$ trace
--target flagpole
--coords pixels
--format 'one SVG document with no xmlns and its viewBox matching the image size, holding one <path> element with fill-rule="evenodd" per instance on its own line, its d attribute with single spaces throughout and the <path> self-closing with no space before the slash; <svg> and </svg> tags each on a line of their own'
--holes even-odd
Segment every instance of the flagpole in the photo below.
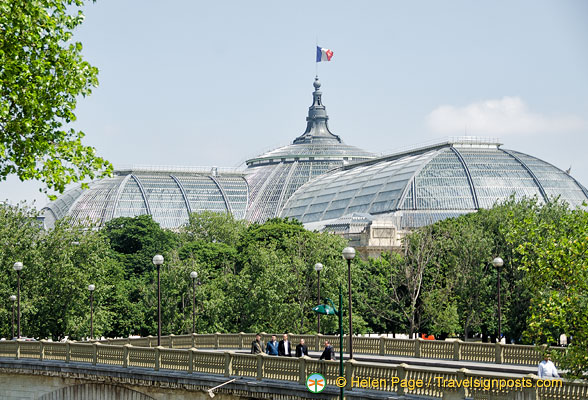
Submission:
<svg viewBox="0 0 588 400">
<path fill-rule="evenodd" d="M 318 35 L 316 35 L 315 50 L 315 76 L 318 77 L 318 64 L 319 64 L 316 60 L 316 54 L 318 46 Z"/>
</svg>

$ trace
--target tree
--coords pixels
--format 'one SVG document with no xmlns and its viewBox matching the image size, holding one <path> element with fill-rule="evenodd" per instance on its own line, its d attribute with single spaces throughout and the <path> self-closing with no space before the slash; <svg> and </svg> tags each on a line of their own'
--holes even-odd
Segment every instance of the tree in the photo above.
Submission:
<svg viewBox="0 0 588 400">
<path fill-rule="evenodd" d="M 524 334 L 530 341 L 537 343 L 557 343 L 560 333 L 564 333 L 573 338 L 567 353 L 561 361 L 562 368 L 568 369 L 570 376 L 582 376 L 588 368 L 588 280 L 588 213 L 582 209 L 570 210 L 567 205 L 554 200 L 543 206 L 535 204 L 531 205 L 531 212 L 521 218 L 511 218 L 510 223 L 510 234 L 508 238 L 514 246 L 515 259 L 525 273 L 525 283 L 531 292 L 530 313 L 527 319 L 527 328 Z"/>
<path fill-rule="evenodd" d="M 189 241 L 200 240 L 217 243 L 222 243 L 233 246 L 237 244 L 247 225 L 246 221 L 242 220 L 236 220 L 232 214 L 228 213 L 221 213 L 209 211 L 190 214 L 188 224 L 182 227 L 181 230 L 183 240 Z"/>
<path fill-rule="evenodd" d="M 142 275 L 145 270 L 152 270 L 155 268 L 152 262 L 153 256 L 157 254 L 167 255 L 166 253 L 174 249 L 177 242 L 177 238 L 176 234 L 168 230 L 162 229 L 158 223 L 154 221 L 150 215 L 140 215 L 135 217 L 121 217 L 113 219 L 107 222 L 105 226 L 104 231 L 110 242 L 111 247 L 118 258 L 126 268 L 128 274 Z"/>
<path fill-rule="evenodd" d="M 354 305 L 356 312 L 361 314 L 368 324 L 372 332 L 377 332 L 382 333 L 387 332 L 398 333 L 407 331 L 408 324 L 401 310 L 402 306 L 397 301 L 394 290 L 394 285 L 397 280 L 395 276 L 398 270 L 397 265 L 403 262 L 401 255 L 396 253 L 383 253 L 380 257 L 375 259 L 371 258 L 365 262 L 360 264 L 361 272 L 356 282 L 357 288 L 355 297 L 358 301 Z"/>
<path fill-rule="evenodd" d="M 391 286 L 393 295 L 396 302 L 403 305 L 400 309 L 408 323 L 410 337 L 412 338 L 419 326 L 418 316 L 419 312 L 418 308 L 423 287 L 423 282 L 428 273 L 434 282 L 438 274 L 438 266 L 431 263 L 436 257 L 438 250 L 435 244 L 435 233 L 430 225 L 419 229 L 406 236 L 404 242 L 404 255 L 395 266 L 396 267 L 391 278 L 392 284 Z"/>
<path fill-rule="evenodd" d="M 85 0 L 31 0 L 27 1 L 0 1 L 0 181 L 14 173 L 22 180 L 42 180 L 48 188 L 63 192 L 67 184 L 88 178 L 111 175 L 112 166 L 109 162 L 97 156 L 94 148 L 82 144 L 83 132 L 72 129 L 66 129 L 65 125 L 77 119 L 74 112 L 78 96 L 89 96 L 92 87 L 97 86 L 98 69 L 85 62 L 81 55 L 82 45 L 78 42 L 72 43 L 73 30 L 82 23 L 84 16 L 80 10 L 73 10 L 72 6 L 81 7 Z"/>
<path fill-rule="evenodd" d="M 440 289 L 434 287 L 428 294 L 428 300 L 435 302 L 428 307 L 432 317 L 442 325 L 446 325 L 442 320 L 446 317 L 440 309 L 440 305 L 444 304 L 448 306 L 455 305 L 461 320 L 461 330 L 467 340 L 472 327 L 479 332 L 483 324 L 494 320 L 493 316 L 496 310 L 494 298 L 496 285 L 496 273 L 491 266 L 490 261 L 493 254 L 493 241 L 478 219 L 471 215 L 467 215 L 460 218 L 441 221 L 435 225 L 435 230 L 439 232 L 435 245 L 440 251 L 436 262 L 441 265 L 444 272 L 444 287 Z M 445 298 L 439 296 L 446 292 Z M 452 297 L 457 301 L 455 304 Z"/>
</svg>

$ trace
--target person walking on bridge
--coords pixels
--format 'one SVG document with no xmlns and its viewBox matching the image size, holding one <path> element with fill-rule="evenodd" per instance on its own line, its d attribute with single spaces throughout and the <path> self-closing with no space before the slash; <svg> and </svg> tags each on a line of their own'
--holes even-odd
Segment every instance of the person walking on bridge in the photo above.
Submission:
<svg viewBox="0 0 588 400">
<path fill-rule="evenodd" d="M 295 355 L 297 357 L 308 356 L 308 350 L 306 345 L 305 344 L 305 339 L 300 339 L 300 343 L 296 346 Z"/>
<path fill-rule="evenodd" d="M 550 354 L 546 353 L 544 356 L 544 360 L 539 363 L 537 375 L 541 378 L 560 378 L 560 377 L 554 364 L 551 360 Z"/>
<path fill-rule="evenodd" d="M 330 344 L 328 340 L 326 340 L 325 343 L 325 348 L 321 356 L 320 355 L 320 360 L 336 360 L 336 357 L 334 349 Z"/>
<path fill-rule="evenodd" d="M 278 343 L 275 335 L 272 335 L 272 337 L 271 341 L 268 342 L 266 348 L 266 353 L 269 355 L 277 356 L 278 354 Z"/>
<path fill-rule="evenodd" d="M 263 343 L 261 340 L 261 334 L 257 333 L 256 336 L 255 340 L 252 342 L 251 349 L 251 354 L 255 354 L 264 353 L 263 348 Z"/>
<path fill-rule="evenodd" d="M 292 356 L 291 351 L 291 344 L 288 339 L 288 335 L 284 333 L 283 338 L 284 339 L 280 341 L 278 347 L 278 355 L 281 356 L 286 356 L 290 357 Z"/>
</svg>

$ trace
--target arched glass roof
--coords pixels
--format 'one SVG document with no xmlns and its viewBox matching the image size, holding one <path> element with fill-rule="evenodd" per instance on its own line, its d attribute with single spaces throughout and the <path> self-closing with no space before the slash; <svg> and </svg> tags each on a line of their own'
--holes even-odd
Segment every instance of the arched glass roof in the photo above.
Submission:
<svg viewBox="0 0 588 400">
<path fill-rule="evenodd" d="M 496 202 L 514 195 L 515 199 L 535 196 L 544 201 L 559 196 L 573 207 L 578 206 L 588 200 L 588 191 L 566 173 L 543 161 L 522 153 L 501 149 L 499 143 L 480 143 L 476 145 L 457 141 L 369 161 L 336 169 L 302 186 L 288 201 L 281 212 L 281 216 L 295 218 L 308 225 L 320 221 L 332 221 L 352 213 L 364 213 L 373 215 L 392 214 L 403 216 L 402 226 L 420 226 L 440 219 L 490 207 Z"/>
<path fill-rule="evenodd" d="M 204 211 L 230 212 L 238 219 L 244 219 L 248 201 L 248 186 L 242 173 L 237 173 L 195 172 L 133 169 L 128 171 L 118 171 L 116 177 L 103 179 L 90 183 L 89 189 L 83 190 L 79 187 L 66 192 L 55 201 L 45 207 L 45 223 L 50 228 L 56 219 L 69 215 L 75 222 L 84 222 L 88 220 L 101 225 L 113 218 L 122 217 L 132 217 L 144 214 L 152 215 L 154 220 L 166 228 L 177 228 L 187 222 L 189 213 Z"/>
</svg>

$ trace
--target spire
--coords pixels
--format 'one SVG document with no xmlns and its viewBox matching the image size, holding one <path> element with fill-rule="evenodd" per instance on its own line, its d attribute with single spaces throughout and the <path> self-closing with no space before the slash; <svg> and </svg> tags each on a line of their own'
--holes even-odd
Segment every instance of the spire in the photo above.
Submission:
<svg viewBox="0 0 588 400">
<path fill-rule="evenodd" d="M 325 107 L 322 102 L 322 94 L 319 90 L 321 86 L 318 76 L 316 76 L 313 85 L 315 89 L 313 93 L 313 104 L 309 108 L 308 117 L 306 118 L 307 124 L 305 132 L 294 140 L 292 144 L 297 144 L 319 142 L 327 142 L 336 141 L 340 143 L 342 142 L 340 137 L 330 132 L 327 121 L 328 117 Z"/>
</svg>

